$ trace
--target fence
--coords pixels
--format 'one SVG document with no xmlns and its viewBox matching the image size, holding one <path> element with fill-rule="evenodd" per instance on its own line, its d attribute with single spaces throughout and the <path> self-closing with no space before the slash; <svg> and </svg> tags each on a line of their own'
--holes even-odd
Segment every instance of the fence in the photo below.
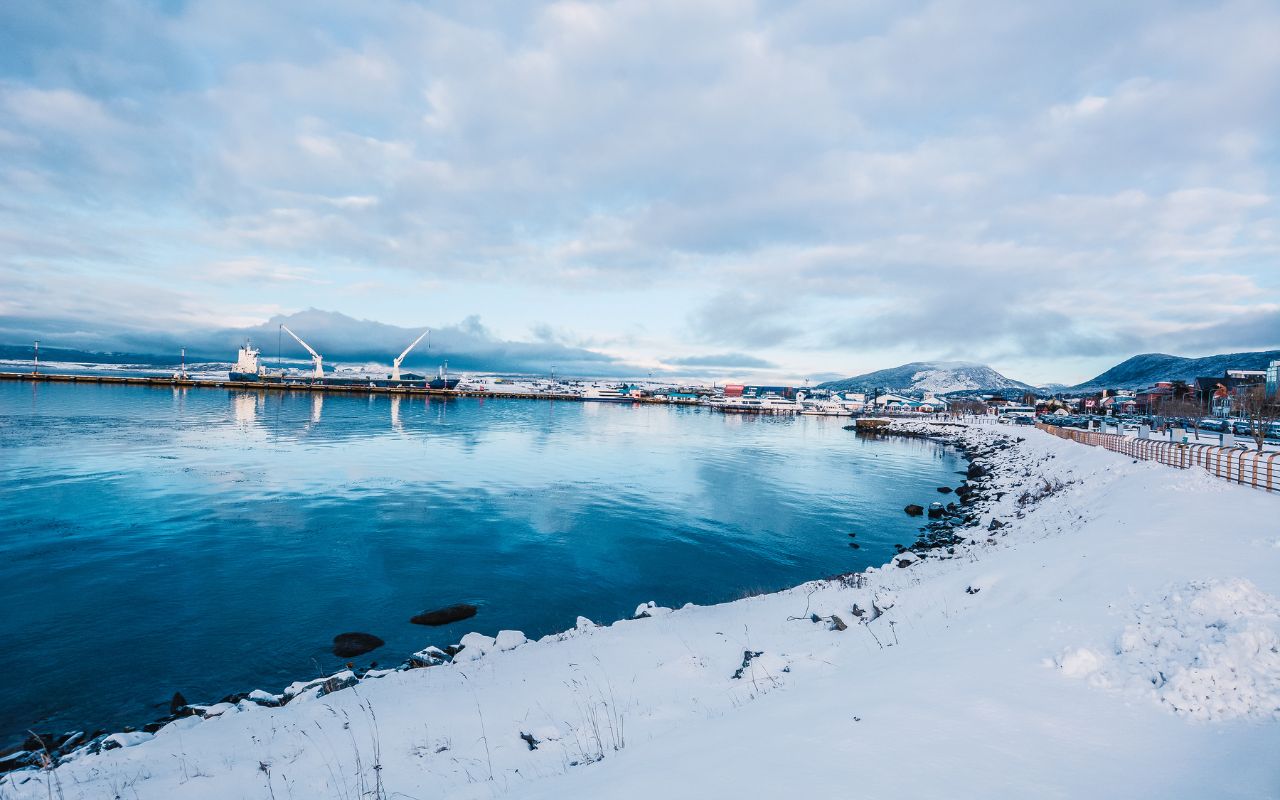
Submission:
<svg viewBox="0 0 1280 800">
<path fill-rule="evenodd" d="M 1198 467 L 1226 480 L 1271 491 L 1280 489 L 1280 451 L 1249 451 L 1238 448 L 1198 443 L 1192 444 L 1128 437 L 1118 434 L 1112 434 L 1053 426 L 1038 422 L 1036 427 L 1056 436 L 1092 446 L 1097 446 L 1138 459 L 1153 461 L 1182 469 Z"/>
</svg>

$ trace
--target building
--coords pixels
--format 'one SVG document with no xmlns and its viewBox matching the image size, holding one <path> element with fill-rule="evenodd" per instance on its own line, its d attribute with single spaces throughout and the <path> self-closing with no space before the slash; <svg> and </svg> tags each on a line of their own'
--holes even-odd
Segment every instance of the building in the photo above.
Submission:
<svg viewBox="0 0 1280 800">
<path fill-rule="evenodd" d="M 1268 397 L 1277 397 L 1280 393 L 1280 360 L 1271 361 L 1266 372 L 1266 390 Z"/>
<path fill-rule="evenodd" d="M 1265 382 L 1268 371 L 1234 370 L 1227 370 L 1222 376 L 1198 377 L 1195 381 L 1196 394 L 1203 408 L 1212 415 L 1229 416 L 1237 410 L 1239 398 L 1249 389 Z"/>
</svg>

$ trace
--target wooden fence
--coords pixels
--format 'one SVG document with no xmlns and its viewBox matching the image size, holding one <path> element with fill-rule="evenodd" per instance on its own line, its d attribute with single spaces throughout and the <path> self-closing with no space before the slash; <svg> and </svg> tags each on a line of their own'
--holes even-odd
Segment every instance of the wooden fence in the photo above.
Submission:
<svg viewBox="0 0 1280 800">
<path fill-rule="evenodd" d="M 1092 446 L 1097 446 L 1138 459 L 1153 461 L 1182 469 L 1195 467 L 1202 468 L 1220 478 L 1241 484 L 1272 491 L 1280 489 L 1280 451 L 1259 451 L 1199 443 L 1189 444 L 1160 440 L 1142 439 L 1121 435 L 1052 426 L 1037 422 L 1036 427 L 1056 436 Z"/>
</svg>

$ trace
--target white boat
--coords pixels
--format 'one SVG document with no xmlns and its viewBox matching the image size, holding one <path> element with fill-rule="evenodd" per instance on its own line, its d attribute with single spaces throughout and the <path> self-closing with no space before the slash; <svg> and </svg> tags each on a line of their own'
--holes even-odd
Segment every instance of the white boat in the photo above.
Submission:
<svg viewBox="0 0 1280 800">
<path fill-rule="evenodd" d="M 632 401 L 632 397 L 618 388 L 612 387 L 604 387 L 592 386 L 585 390 L 582 396 L 583 401 L 610 402 L 628 402 Z"/>
<path fill-rule="evenodd" d="M 722 410 L 730 412 L 761 413 L 768 414 L 792 414 L 797 413 L 798 407 L 796 403 L 781 397 L 773 393 L 768 393 L 761 397 L 747 396 L 732 398 L 726 398 L 724 403 L 719 406 Z"/>
<path fill-rule="evenodd" d="M 805 415 L 828 416 L 853 416 L 854 412 L 850 405 L 837 399 L 826 398 L 820 399 L 807 399 L 801 394 L 797 399 L 798 413 Z"/>
</svg>

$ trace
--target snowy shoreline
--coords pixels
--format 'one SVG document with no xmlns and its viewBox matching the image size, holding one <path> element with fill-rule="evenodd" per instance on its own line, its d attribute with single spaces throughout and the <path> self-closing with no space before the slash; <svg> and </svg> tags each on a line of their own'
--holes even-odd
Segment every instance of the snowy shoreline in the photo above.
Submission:
<svg viewBox="0 0 1280 800">
<path fill-rule="evenodd" d="M 718 768 L 734 787 L 803 786 L 824 794 L 855 778 L 869 793 L 926 796 L 944 785 L 954 797 L 1092 789 L 1094 776 L 1059 763 L 1054 748 L 1067 749 L 1143 794 L 1158 786 L 1214 786 L 1216 796 L 1270 796 L 1280 788 L 1280 768 L 1245 757 L 1280 745 L 1280 529 L 1274 497 L 1024 430 L 895 422 L 894 432 L 942 438 L 990 470 L 973 502 L 958 506 L 974 523 L 907 548 L 885 566 L 730 603 L 673 610 L 644 605 L 635 618 L 600 627 L 581 619 L 575 629 L 527 643 L 522 634 L 468 635 L 452 664 L 336 676 L 290 686 L 286 698 L 257 693 L 169 723 L 155 733 L 116 734 L 71 754 L 55 769 L 14 772 L 0 779 L 0 796 L 45 797 L 53 786 L 65 797 L 386 796 L 638 796 L 666 781 L 673 796 L 721 796 L 726 783 L 704 783 Z M 1095 746 L 1107 739 L 1134 764 L 1162 765 L 1163 774 L 1126 774 L 1122 758 Z M 944 764 L 906 767 L 934 739 Z M 1205 541 L 1203 517 L 1245 541 Z M 1199 752 L 1194 764 L 1172 757 L 1180 745 Z M 997 770 L 997 757 L 1016 755 L 1013 772 Z M 1092 723 L 1118 715 L 1126 722 L 1098 731 Z M 445 661 L 441 652 L 423 652 L 420 663 Z M 1055 745 L 1018 753 L 1028 741 Z M 1158 746 L 1142 749 L 1141 733 Z"/>
</svg>

